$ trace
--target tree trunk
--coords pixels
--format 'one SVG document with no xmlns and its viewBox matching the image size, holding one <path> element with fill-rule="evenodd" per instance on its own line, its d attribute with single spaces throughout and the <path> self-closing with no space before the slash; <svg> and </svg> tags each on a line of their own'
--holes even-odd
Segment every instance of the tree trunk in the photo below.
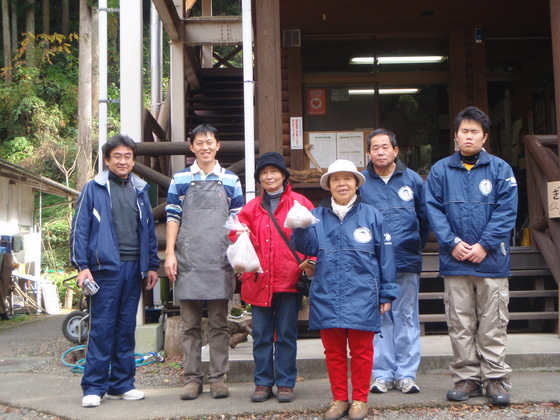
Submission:
<svg viewBox="0 0 560 420">
<path fill-rule="evenodd" d="M 16 5 L 15 0 L 10 0 L 11 6 L 11 38 L 12 46 L 11 50 L 15 52 L 18 48 L 18 40 L 17 17 L 17 9 Z"/>
<path fill-rule="evenodd" d="M 77 187 L 79 191 L 92 177 L 93 172 L 92 167 L 92 141 L 91 137 L 92 119 L 92 111 L 91 98 L 92 88 L 91 84 L 92 80 L 91 34 L 91 26 L 92 20 L 91 9 L 86 0 L 80 0 L 79 61 L 78 114 L 78 151 L 77 158 L 78 162 L 77 169 Z"/>
<path fill-rule="evenodd" d="M 12 83 L 12 54 L 10 34 L 9 4 L 9 0 L 2 0 L 2 23 L 3 41 L 4 61 L 5 75 L 5 79 L 7 83 Z"/>
<path fill-rule="evenodd" d="M 26 32 L 29 39 L 29 43 L 27 47 L 26 58 L 27 63 L 28 67 L 35 67 L 35 43 L 34 39 L 35 31 L 35 0 L 27 0 L 26 3 L 25 20 L 26 24 Z"/>
<path fill-rule="evenodd" d="M 50 34 L 50 0 L 43 0 L 42 17 L 42 32 L 45 34 Z"/>
<path fill-rule="evenodd" d="M 69 0 L 62 0 L 62 33 L 67 36 L 69 35 Z"/>
</svg>

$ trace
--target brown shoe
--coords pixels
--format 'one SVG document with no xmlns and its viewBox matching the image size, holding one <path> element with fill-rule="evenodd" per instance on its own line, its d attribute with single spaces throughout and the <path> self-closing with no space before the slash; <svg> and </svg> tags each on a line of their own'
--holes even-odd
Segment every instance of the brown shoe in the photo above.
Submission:
<svg viewBox="0 0 560 420">
<path fill-rule="evenodd" d="M 501 379 L 490 379 L 487 385 L 486 390 L 486 395 L 490 400 L 493 405 L 505 406 L 510 404 L 510 399 L 508 390 Z"/>
<path fill-rule="evenodd" d="M 180 396 L 181 400 L 192 400 L 197 398 L 200 393 L 202 393 L 202 385 L 201 383 L 194 381 L 190 381 L 192 382 L 188 382 Z"/>
<path fill-rule="evenodd" d="M 448 391 L 447 396 L 448 401 L 464 401 L 472 397 L 477 397 L 482 395 L 481 387 L 479 383 L 473 380 L 464 380 L 456 383 L 454 389 Z"/>
<path fill-rule="evenodd" d="M 265 386 L 257 385 L 251 397 L 251 401 L 254 402 L 264 402 L 266 401 L 273 396 L 273 392 L 271 387 Z"/>
<path fill-rule="evenodd" d="M 222 398 L 226 398 L 229 396 L 229 392 L 228 388 L 224 382 L 225 381 L 216 381 L 211 383 L 210 388 L 211 397 L 215 399 Z"/>
<path fill-rule="evenodd" d="M 367 403 L 362 401 L 354 400 L 353 400 L 350 407 L 349 412 L 349 419 L 352 420 L 362 420 L 366 418 L 368 413 L 368 410 Z"/>
<path fill-rule="evenodd" d="M 325 420 L 337 420 L 345 416 L 348 412 L 350 405 L 349 401 L 343 401 L 337 400 L 332 402 L 328 410 L 325 412 L 324 417 Z"/>
<path fill-rule="evenodd" d="M 293 388 L 287 387 L 278 387 L 277 397 L 278 401 L 278 402 L 283 403 L 292 402 L 295 400 L 295 396 Z"/>
</svg>

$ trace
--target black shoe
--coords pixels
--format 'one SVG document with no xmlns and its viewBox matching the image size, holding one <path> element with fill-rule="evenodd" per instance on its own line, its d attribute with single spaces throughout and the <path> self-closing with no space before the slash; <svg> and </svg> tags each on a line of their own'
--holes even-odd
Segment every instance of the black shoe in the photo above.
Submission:
<svg viewBox="0 0 560 420">
<path fill-rule="evenodd" d="M 0 320 L 9 320 L 10 318 L 6 313 L 2 313 L 1 315 L 0 313 Z"/>
<path fill-rule="evenodd" d="M 473 380 L 463 380 L 456 383 L 454 389 L 450 390 L 447 394 L 447 399 L 450 401 L 464 401 L 472 397 L 477 397 L 482 395 L 481 387 L 479 383 Z"/>
<path fill-rule="evenodd" d="M 509 392 L 504 385 L 503 381 L 500 379 L 490 379 L 487 385 L 486 390 L 486 395 L 490 401 L 493 405 L 504 406 L 509 405 L 510 401 Z"/>
</svg>

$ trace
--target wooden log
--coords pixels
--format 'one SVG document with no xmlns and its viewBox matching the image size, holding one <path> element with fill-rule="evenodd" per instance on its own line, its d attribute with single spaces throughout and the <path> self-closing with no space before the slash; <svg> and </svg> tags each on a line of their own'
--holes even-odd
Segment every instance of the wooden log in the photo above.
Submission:
<svg viewBox="0 0 560 420">
<path fill-rule="evenodd" d="M 162 188 L 167 191 L 172 179 L 158 172 L 139 162 L 135 162 L 135 164 L 133 168 L 133 172 L 147 181 L 153 182 Z"/>
<path fill-rule="evenodd" d="M 193 156 L 194 154 L 190 150 L 188 142 L 144 142 L 137 144 L 137 155 L 142 156 L 183 155 Z M 245 141 L 233 141 L 220 141 L 220 149 L 218 153 L 231 154 L 244 154 L 245 148 Z M 255 141 L 254 152 L 258 154 L 258 142 Z"/>
</svg>

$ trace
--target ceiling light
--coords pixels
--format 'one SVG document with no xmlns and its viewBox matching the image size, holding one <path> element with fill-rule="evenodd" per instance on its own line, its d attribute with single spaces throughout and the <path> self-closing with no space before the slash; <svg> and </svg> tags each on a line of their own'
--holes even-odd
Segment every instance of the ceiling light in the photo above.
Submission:
<svg viewBox="0 0 560 420">
<path fill-rule="evenodd" d="M 377 60 L 378 64 L 406 64 L 429 63 L 438 63 L 442 62 L 447 58 L 444 56 L 397 56 L 393 57 L 378 57 Z M 354 57 L 350 59 L 350 64 L 374 64 L 374 57 Z"/>
<path fill-rule="evenodd" d="M 418 88 L 394 88 L 390 89 L 386 88 L 381 88 L 383 89 L 379 89 L 379 94 L 412 94 L 420 92 Z M 372 95 L 376 93 L 375 89 L 352 89 L 347 92 L 351 95 Z"/>
</svg>

